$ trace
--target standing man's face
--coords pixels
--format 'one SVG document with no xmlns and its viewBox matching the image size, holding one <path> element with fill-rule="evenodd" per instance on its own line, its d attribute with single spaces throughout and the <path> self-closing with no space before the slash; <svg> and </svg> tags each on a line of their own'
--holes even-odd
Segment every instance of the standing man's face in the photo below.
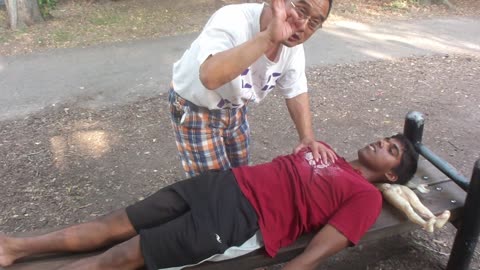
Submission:
<svg viewBox="0 0 480 270">
<path fill-rule="evenodd" d="M 293 9 L 297 14 L 302 24 L 303 22 L 303 30 L 299 31 L 295 33 L 287 40 L 282 43 L 288 47 L 292 47 L 303 43 L 310 38 L 313 33 L 322 27 L 323 22 L 326 20 L 328 12 L 329 6 L 329 0 L 287 0 L 286 4 L 288 9 L 289 8 Z"/>
</svg>

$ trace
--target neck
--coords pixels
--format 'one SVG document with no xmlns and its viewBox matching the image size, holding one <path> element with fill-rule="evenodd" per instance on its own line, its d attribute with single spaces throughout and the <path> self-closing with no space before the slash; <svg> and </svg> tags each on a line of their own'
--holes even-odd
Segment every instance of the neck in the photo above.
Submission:
<svg viewBox="0 0 480 270">
<path fill-rule="evenodd" d="M 370 183 L 374 183 L 383 182 L 383 175 L 378 173 L 378 172 L 373 171 L 362 164 L 361 164 L 359 160 L 357 159 L 358 160 L 349 161 L 349 164 L 355 169 L 361 172 L 362 176 L 364 176 Z"/>
</svg>

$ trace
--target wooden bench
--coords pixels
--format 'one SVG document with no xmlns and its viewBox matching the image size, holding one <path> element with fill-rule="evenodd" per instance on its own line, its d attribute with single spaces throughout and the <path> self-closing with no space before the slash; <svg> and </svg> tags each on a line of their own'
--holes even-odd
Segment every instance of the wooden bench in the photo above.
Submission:
<svg viewBox="0 0 480 270">
<path fill-rule="evenodd" d="M 462 222 L 462 226 L 458 231 L 452 252 L 455 258 L 450 257 L 449 270 L 467 270 L 471 257 L 469 252 L 473 252 L 478 236 L 479 221 L 480 213 L 477 206 L 480 199 L 473 201 L 480 193 L 480 184 L 475 189 L 479 191 L 473 194 L 471 187 L 467 198 L 467 193 L 457 184 L 438 169 L 431 162 L 420 158 L 417 172 L 409 185 L 417 194 L 422 202 L 436 215 L 446 210 L 450 210 L 452 214 L 450 222 L 457 226 Z M 287 262 L 302 252 L 311 239 L 313 234 L 301 236 L 292 246 L 281 249 L 275 258 L 268 257 L 263 249 L 248 254 L 234 259 L 212 263 L 208 262 L 189 268 L 198 270 L 243 269 L 250 269 Z M 365 244 L 369 242 L 420 228 L 419 226 L 412 223 L 399 211 L 387 203 L 384 203 L 381 214 L 376 222 L 362 239 L 360 243 Z M 91 256 L 99 252 L 82 254 L 55 254 L 35 257 L 20 261 L 4 270 L 22 270 L 53 269 L 87 256 Z M 477 162 L 472 181 L 480 182 L 480 161 Z M 421 193 L 414 188 L 420 184 L 427 184 L 430 191 L 429 193 Z M 468 218 L 462 218 L 466 201 L 472 206 L 467 214 Z M 421 142 L 421 133 L 420 138 L 416 137 L 417 143 Z M 405 129 L 405 134 L 412 133 Z M 423 121 L 420 130 L 423 132 Z"/>
</svg>

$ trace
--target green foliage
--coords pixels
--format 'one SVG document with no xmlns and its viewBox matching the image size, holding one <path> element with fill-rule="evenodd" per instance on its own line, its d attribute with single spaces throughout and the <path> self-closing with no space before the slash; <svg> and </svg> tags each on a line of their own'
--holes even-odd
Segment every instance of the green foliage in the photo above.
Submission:
<svg viewBox="0 0 480 270">
<path fill-rule="evenodd" d="M 112 25 L 117 23 L 121 21 L 120 17 L 118 15 L 110 14 L 104 14 L 106 15 L 97 16 L 93 18 L 89 19 L 92 24 L 99 25 Z"/>
<path fill-rule="evenodd" d="M 57 43 L 67 43 L 71 41 L 73 37 L 74 36 L 70 33 L 66 31 L 61 30 L 57 30 L 53 32 L 53 40 Z"/>
<path fill-rule="evenodd" d="M 46 18 L 51 17 L 50 11 L 54 9 L 55 8 L 57 4 L 57 0 L 37 0 L 39 5 L 40 11 L 43 18 Z"/>
<path fill-rule="evenodd" d="M 406 9 L 408 5 L 407 1 L 398 0 L 394 0 L 396 1 L 391 2 L 390 7 L 396 9 Z"/>
<path fill-rule="evenodd" d="M 418 4 L 418 0 L 392 0 L 387 6 L 388 9 L 400 10 L 409 8 L 413 5 L 417 5 Z"/>
<path fill-rule="evenodd" d="M 103 14 L 98 14 L 94 17 L 89 19 L 92 24 L 100 26 L 106 26 L 115 24 L 121 22 L 121 17 L 116 14 L 112 14 L 107 13 Z"/>
</svg>

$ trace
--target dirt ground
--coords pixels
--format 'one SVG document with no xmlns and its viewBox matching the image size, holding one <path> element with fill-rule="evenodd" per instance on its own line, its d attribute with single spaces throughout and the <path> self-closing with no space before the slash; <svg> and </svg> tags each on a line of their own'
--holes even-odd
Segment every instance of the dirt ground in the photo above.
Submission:
<svg viewBox="0 0 480 270">
<path fill-rule="evenodd" d="M 52 106 L 41 112 L 21 119 L 0 122 L 0 178 L 2 182 L 0 213 L 0 232 L 17 232 L 64 225 L 88 220 L 143 198 L 157 189 L 184 177 L 176 155 L 173 136 L 170 128 L 165 94 L 154 98 L 123 106 L 92 109 L 78 107 L 75 103 Z M 466 56 L 439 55 L 431 57 L 409 58 L 393 61 L 380 61 L 349 65 L 340 65 L 308 70 L 308 76 L 312 91 L 311 101 L 318 137 L 328 142 L 342 155 L 349 159 L 354 157 L 357 148 L 376 139 L 401 131 L 405 114 L 410 110 L 418 110 L 426 113 L 425 143 L 470 178 L 473 161 L 479 157 L 480 110 L 480 59 Z M 354 248 L 333 258 L 319 269 L 352 269 L 350 264 L 355 263 L 357 269 L 416 269 L 442 269 L 446 262 L 455 231 L 451 225 L 432 235 L 420 230 L 388 239 L 374 245 Z M 279 154 L 289 153 L 297 141 L 293 125 L 288 119 L 287 111 L 281 97 L 272 94 L 264 103 L 251 107 L 250 116 L 252 130 L 254 163 L 267 161 Z M 472 269 L 480 269 L 480 258 L 477 253 Z"/>
<path fill-rule="evenodd" d="M 159 188 L 184 178 L 176 152 L 167 112 L 166 95 L 121 106 L 97 108 L 84 108 L 75 103 L 57 104 L 35 114 L 22 118 L 0 122 L 0 199 L 0 231 L 10 233 L 66 225 L 91 219 L 144 198 Z M 480 59 L 475 57 L 452 55 L 438 55 L 430 57 L 405 58 L 393 61 L 380 61 L 349 65 L 338 65 L 309 69 L 308 74 L 315 125 L 318 138 L 329 143 L 342 155 L 349 159 L 355 158 L 355 149 L 376 139 L 401 131 L 405 114 L 410 110 L 418 110 L 426 113 L 425 143 L 469 178 L 474 160 L 479 158 L 480 111 Z M 78 1 L 63 1 L 57 11 L 56 18 L 40 27 L 11 31 L 0 27 L 0 55 L 19 54 L 59 47 L 86 46 L 99 43 L 175 34 L 198 30 L 214 9 L 213 0 L 197 1 L 194 10 L 183 0 L 160 2 L 171 5 L 154 10 L 152 1 L 98 1 L 90 6 Z M 350 249 L 332 258 L 318 269 L 418 270 L 423 269 L 444 269 L 455 233 L 455 228 L 451 225 L 433 234 L 418 231 L 393 237 L 372 245 Z M 268 161 L 277 155 L 289 153 L 295 145 L 297 139 L 293 124 L 289 119 L 282 97 L 272 94 L 258 106 L 252 106 L 249 114 L 253 140 L 252 153 L 254 163 Z M 403 1 L 360 0 L 344 1 L 338 0 L 331 19 L 348 19 L 364 21 L 374 21 L 390 19 L 411 19 L 455 14 L 462 15 L 478 15 L 480 2 L 471 0 L 451 1 L 458 7 L 453 11 L 437 5 L 424 7 Z M 129 17 L 134 31 L 126 31 L 120 22 Z M 480 269 L 480 257 L 477 251 L 471 269 Z M 71 18 L 66 28 L 58 28 L 62 18 Z M 105 16 L 98 12 L 103 9 L 118 12 Z M 94 25 L 84 32 L 81 23 Z M 155 12 L 174 14 L 159 18 Z M 133 23 L 143 17 L 148 23 Z M 148 3 L 135 9 L 139 2 Z M 175 7 L 185 13 L 174 13 Z"/>
</svg>

